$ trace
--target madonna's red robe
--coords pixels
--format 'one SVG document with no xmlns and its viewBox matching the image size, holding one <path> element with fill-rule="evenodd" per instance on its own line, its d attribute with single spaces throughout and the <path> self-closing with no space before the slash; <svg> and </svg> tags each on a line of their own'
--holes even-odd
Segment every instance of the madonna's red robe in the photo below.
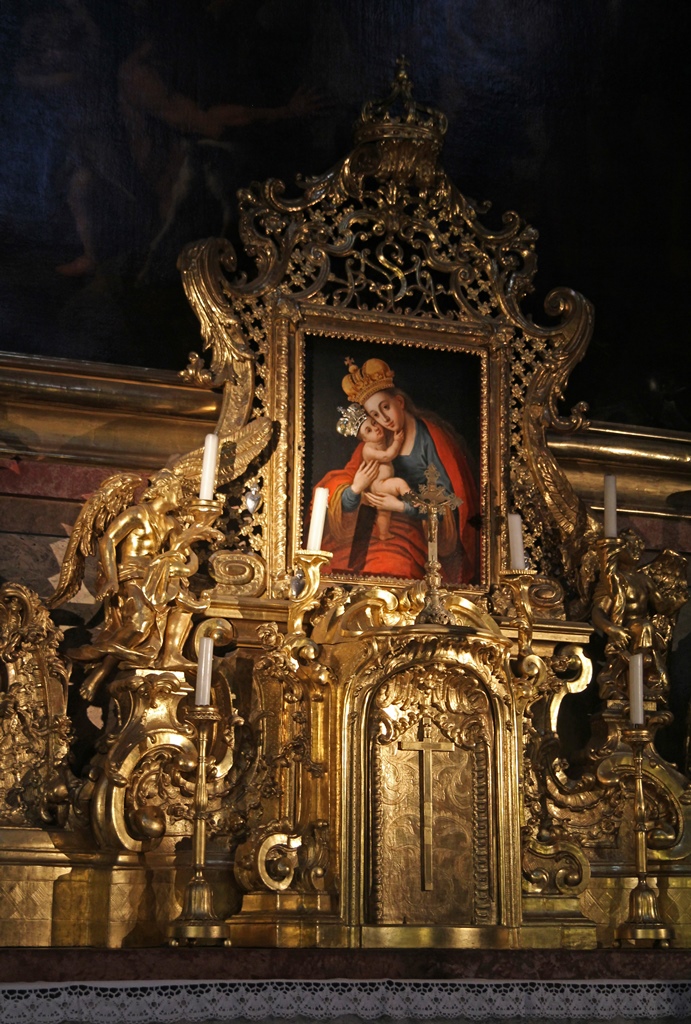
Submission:
<svg viewBox="0 0 691 1024">
<path fill-rule="evenodd" d="M 329 506 L 322 544 L 323 549 L 334 553 L 327 571 L 363 573 L 421 579 L 424 575 L 424 567 L 427 557 L 427 542 L 422 520 L 403 513 L 391 513 L 390 538 L 382 542 L 372 529 L 374 519 L 373 510 L 364 508 L 362 504 L 354 512 L 344 512 L 341 503 L 342 491 L 352 483 L 356 471 L 362 460 L 362 444 L 359 444 L 344 469 L 330 471 L 317 485 L 329 489 Z M 441 462 L 448 476 L 454 493 L 464 502 L 457 511 L 458 527 L 454 516 L 448 511 L 440 522 L 438 547 L 443 577 L 446 582 L 458 584 L 476 581 L 479 567 L 479 530 L 476 516 L 479 510 L 477 486 L 464 455 L 449 434 L 440 426 L 421 417 L 428 429 Z M 363 528 L 363 511 L 366 515 L 370 512 L 369 521 Z M 419 483 L 411 482 L 411 489 L 416 490 Z M 358 539 L 353 546 L 357 527 Z"/>
</svg>

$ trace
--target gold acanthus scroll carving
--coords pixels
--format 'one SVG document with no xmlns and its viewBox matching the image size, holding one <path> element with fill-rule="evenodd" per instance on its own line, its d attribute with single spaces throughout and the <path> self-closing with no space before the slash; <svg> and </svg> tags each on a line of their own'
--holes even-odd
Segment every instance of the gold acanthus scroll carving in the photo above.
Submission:
<svg viewBox="0 0 691 1024">
<path fill-rule="evenodd" d="M 67 692 L 70 671 L 58 654 L 61 632 L 36 594 L 22 585 L 9 583 L 0 587 L 0 826 L 44 826 L 65 824 L 70 796 L 77 782 L 71 770 L 70 755 L 74 729 L 67 715 Z"/>
</svg>

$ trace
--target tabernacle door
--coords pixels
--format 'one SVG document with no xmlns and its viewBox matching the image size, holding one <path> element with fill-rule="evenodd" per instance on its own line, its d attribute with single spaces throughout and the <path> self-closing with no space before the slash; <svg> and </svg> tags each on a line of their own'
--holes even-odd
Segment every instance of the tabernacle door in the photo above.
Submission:
<svg viewBox="0 0 691 1024">
<path fill-rule="evenodd" d="M 374 698 L 370 722 L 371 746 L 371 885 L 368 919 L 379 925 L 483 925 L 496 923 L 494 879 L 492 800 L 493 783 L 492 772 L 493 733 L 489 700 L 479 682 L 470 675 L 452 680 L 435 678 L 436 672 L 421 674 L 419 670 L 401 674 L 380 689 Z M 443 687 L 445 710 L 424 698 Z"/>
</svg>

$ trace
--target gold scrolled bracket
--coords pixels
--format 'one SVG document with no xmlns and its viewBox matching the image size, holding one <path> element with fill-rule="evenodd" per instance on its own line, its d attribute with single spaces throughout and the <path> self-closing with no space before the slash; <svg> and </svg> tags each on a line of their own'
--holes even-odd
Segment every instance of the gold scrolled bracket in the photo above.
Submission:
<svg viewBox="0 0 691 1024">
<path fill-rule="evenodd" d="M 223 405 L 219 419 L 219 435 L 246 424 L 250 415 L 254 393 L 254 361 L 241 325 L 225 295 L 226 273 L 235 270 L 236 258 L 232 244 L 224 239 L 211 238 L 187 245 L 179 256 L 179 268 L 185 293 L 199 321 L 205 350 L 210 352 L 210 367 L 206 369 L 203 358 L 195 352 L 191 352 L 189 365 L 181 373 L 182 378 L 197 386 L 207 388 L 224 388 Z"/>
<path fill-rule="evenodd" d="M 288 630 L 290 634 L 304 634 L 303 620 L 306 613 L 316 607 L 318 603 L 318 593 L 321 580 L 321 568 L 330 561 L 333 556 L 331 552 L 323 551 L 295 551 L 295 563 L 290 584 L 288 622 Z"/>
<path fill-rule="evenodd" d="M 98 757 L 92 767 L 94 784 L 88 791 L 91 823 L 95 838 L 101 848 L 141 852 L 164 837 L 166 829 L 165 808 L 148 800 L 142 803 L 135 797 L 136 781 L 155 761 L 158 751 L 169 751 L 181 764 L 194 755 L 191 726 L 179 717 L 178 706 L 190 695 L 191 689 L 182 671 L 140 669 L 120 674 L 111 685 L 111 698 L 116 702 L 121 723 L 120 730 L 109 741 L 106 754 Z"/>
<path fill-rule="evenodd" d="M 272 892 L 284 892 L 290 889 L 306 894 L 323 892 L 329 860 L 329 826 L 327 821 L 319 819 L 310 822 L 301 830 L 289 831 L 284 821 L 282 829 L 276 821 L 268 825 L 237 852 L 235 866 L 236 877 L 241 887 L 248 891 L 264 888 Z"/>
<path fill-rule="evenodd" d="M 533 623 L 537 619 L 564 619 L 564 591 L 560 584 L 551 577 L 539 574 L 531 570 L 503 572 L 498 583 L 491 596 L 491 602 L 494 613 L 513 621 L 517 628 L 519 652 L 527 654 L 532 652 Z"/>
<path fill-rule="evenodd" d="M 194 636 L 195 653 L 199 656 L 199 646 L 200 640 L 204 637 L 210 637 L 213 641 L 215 647 L 220 647 L 227 646 L 236 639 L 236 631 L 234 626 L 231 622 L 224 618 L 218 617 L 210 617 L 202 620 L 197 627 Z"/>
<path fill-rule="evenodd" d="M 257 869 L 262 883 L 269 889 L 273 891 L 283 891 L 289 888 L 293 881 L 298 863 L 298 851 L 302 844 L 302 838 L 298 835 L 290 835 L 286 833 L 274 833 L 264 839 L 257 853 Z"/>
<path fill-rule="evenodd" d="M 498 590 L 504 599 L 502 604 L 496 595 L 493 599 L 494 606 L 513 620 L 518 632 L 518 648 L 520 657 L 532 654 L 532 642 L 534 617 L 530 597 L 531 586 L 535 579 L 535 573 L 527 570 L 502 574 Z"/>
<path fill-rule="evenodd" d="M 546 663 L 533 649 L 533 636 L 534 624 L 537 619 L 564 619 L 564 593 L 559 583 L 551 577 L 541 575 L 530 570 L 504 572 L 490 599 L 495 613 L 507 618 L 516 626 L 518 654 L 513 665 L 513 676 L 524 696 L 528 698 L 541 690 L 548 680 L 549 672 Z"/>
</svg>

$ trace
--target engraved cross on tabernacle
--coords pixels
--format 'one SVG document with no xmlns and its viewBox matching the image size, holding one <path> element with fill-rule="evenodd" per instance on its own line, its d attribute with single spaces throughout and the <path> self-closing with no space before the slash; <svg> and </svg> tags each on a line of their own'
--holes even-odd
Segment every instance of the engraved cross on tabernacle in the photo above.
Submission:
<svg viewBox="0 0 691 1024">
<path fill-rule="evenodd" d="M 422 890 L 433 890 L 433 864 L 432 860 L 433 844 L 433 801 L 432 756 L 434 751 L 452 751 L 455 747 L 453 742 L 442 740 L 435 743 L 430 736 L 432 721 L 426 714 L 421 720 L 420 727 L 422 738 L 416 741 L 401 741 L 398 746 L 402 750 L 419 750 L 420 768 L 421 837 L 422 871 Z"/>
</svg>

